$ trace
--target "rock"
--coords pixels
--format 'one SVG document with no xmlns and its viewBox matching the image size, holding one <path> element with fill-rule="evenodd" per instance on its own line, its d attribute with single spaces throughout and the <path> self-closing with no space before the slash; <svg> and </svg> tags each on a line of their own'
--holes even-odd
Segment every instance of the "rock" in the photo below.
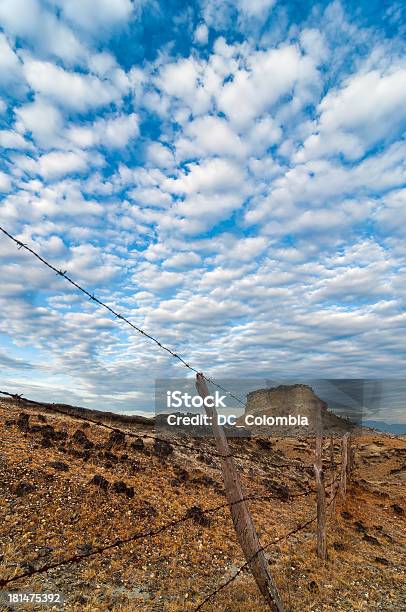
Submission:
<svg viewBox="0 0 406 612">
<path fill-rule="evenodd" d="M 39 548 L 38 553 L 38 557 L 46 557 L 51 555 L 54 549 L 52 547 L 46 546 L 42 546 L 44 547 Z"/>
<path fill-rule="evenodd" d="M 263 483 L 266 488 L 279 499 L 283 501 L 288 501 L 290 497 L 290 492 L 287 486 L 273 481 L 269 479 L 263 479 Z"/>
<path fill-rule="evenodd" d="M 36 490 L 35 486 L 25 481 L 21 481 L 16 487 L 15 490 L 15 494 L 19 497 L 21 497 L 27 494 L 31 493 Z"/>
<path fill-rule="evenodd" d="M 43 437 L 41 441 L 41 446 L 44 448 L 49 448 L 53 446 L 53 442 L 52 442 L 51 438 L 47 437 Z"/>
<path fill-rule="evenodd" d="M 48 421 L 47 420 L 45 416 L 41 414 L 37 414 L 36 417 L 39 421 L 44 422 Z"/>
<path fill-rule="evenodd" d="M 94 446 L 93 442 L 89 440 L 85 433 L 80 429 L 78 429 L 72 437 L 72 441 L 84 447 L 85 448 L 93 448 Z"/>
<path fill-rule="evenodd" d="M 376 562 L 381 564 L 387 566 L 390 564 L 388 560 L 385 558 L 377 556 L 375 559 Z"/>
<path fill-rule="evenodd" d="M 395 503 L 391 506 L 395 513 L 399 515 L 404 515 L 404 511 L 402 507 L 399 504 Z"/>
<path fill-rule="evenodd" d="M 354 524 L 355 527 L 358 532 L 366 533 L 366 529 L 365 526 L 362 521 L 355 521 Z"/>
<path fill-rule="evenodd" d="M 380 546 L 380 542 L 375 537 L 370 535 L 366 533 L 364 533 L 363 539 L 369 543 Z"/>
<path fill-rule="evenodd" d="M 69 467 L 68 464 L 58 461 L 54 461 L 49 463 L 50 466 L 59 471 L 61 471 L 65 472 L 69 471 Z"/>
<path fill-rule="evenodd" d="M 259 447 L 260 448 L 264 450 L 272 450 L 272 444 L 269 440 L 261 438 L 258 438 L 254 441 L 256 441 L 256 443 Z"/>
<path fill-rule="evenodd" d="M 16 424 L 18 428 L 22 431 L 28 431 L 29 429 L 29 414 L 23 412 L 19 414 L 19 417 Z"/>
<path fill-rule="evenodd" d="M 32 574 L 36 569 L 35 565 L 32 562 L 28 561 L 24 561 L 20 563 L 20 567 L 25 570 L 30 574 Z"/>
<path fill-rule="evenodd" d="M 94 547 L 90 544 L 82 544 L 77 546 L 77 550 L 78 554 L 83 555 L 88 555 L 92 552 L 93 548 Z"/>
<path fill-rule="evenodd" d="M 98 487 L 105 491 L 107 491 L 107 490 L 109 486 L 109 482 L 103 476 L 96 474 L 89 483 L 91 485 L 97 486 Z"/>
<path fill-rule="evenodd" d="M 143 440 L 141 438 L 137 438 L 131 443 L 130 448 L 135 451 L 141 451 L 143 450 L 145 445 L 144 444 Z"/>
<path fill-rule="evenodd" d="M 68 434 L 66 431 L 62 431 L 62 430 L 60 431 L 54 431 L 52 437 L 55 441 L 59 441 L 60 442 L 64 441 L 68 438 Z"/>
<path fill-rule="evenodd" d="M 129 498 L 133 498 L 134 496 L 134 488 L 132 487 L 127 486 L 125 482 L 121 481 L 117 481 L 113 484 L 112 488 L 115 493 L 124 494 Z"/>
<path fill-rule="evenodd" d="M 162 458 L 166 458 L 171 454 L 173 453 L 173 449 L 172 445 L 168 442 L 164 440 L 160 440 L 156 439 L 154 443 L 154 453 L 158 456 Z"/>
<path fill-rule="evenodd" d="M 345 520 L 349 520 L 353 517 L 352 516 L 348 511 L 343 511 L 341 514 L 341 515 Z"/>
<path fill-rule="evenodd" d="M 13 426 L 16 422 L 14 420 L 10 419 L 9 419 L 5 421 L 5 427 L 7 427 L 8 428 Z"/>
<path fill-rule="evenodd" d="M 117 456 L 109 451 L 104 451 L 104 452 L 102 455 L 104 458 L 111 462 L 117 463 L 119 459 L 118 458 Z"/>
<path fill-rule="evenodd" d="M 308 588 L 310 592 L 317 592 L 319 589 L 318 584 L 313 580 L 311 580 L 308 585 Z"/>
<path fill-rule="evenodd" d="M 125 444 L 125 434 L 119 430 L 118 430 L 111 431 L 106 447 L 111 450 L 113 447 L 122 446 Z"/>
<path fill-rule="evenodd" d="M 343 543 L 339 542 L 334 542 L 333 544 L 333 548 L 337 551 L 344 551 L 345 549 L 345 547 Z"/>
<path fill-rule="evenodd" d="M 186 516 L 192 518 L 195 523 L 200 525 L 203 526 L 209 526 L 211 525 L 211 521 L 209 517 L 205 515 L 203 511 L 200 507 L 196 505 L 189 508 L 187 512 Z"/>
</svg>

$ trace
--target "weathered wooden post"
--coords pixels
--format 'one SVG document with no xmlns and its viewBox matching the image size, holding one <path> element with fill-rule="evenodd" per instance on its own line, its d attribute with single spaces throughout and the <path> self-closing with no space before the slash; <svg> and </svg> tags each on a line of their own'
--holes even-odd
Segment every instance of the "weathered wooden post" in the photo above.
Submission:
<svg viewBox="0 0 406 612">
<path fill-rule="evenodd" d="M 332 467 L 334 464 L 334 437 L 335 436 L 331 435 L 330 440 L 330 463 Z"/>
<path fill-rule="evenodd" d="M 321 559 L 326 560 L 327 558 L 327 547 L 326 524 L 326 502 L 324 480 L 324 474 L 322 468 L 316 463 L 314 466 L 314 470 L 316 479 L 317 493 L 317 554 Z"/>
<path fill-rule="evenodd" d="M 270 609 L 276 612 L 284 612 L 284 607 L 276 585 L 269 569 L 268 563 L 256 532 L 252 517 L 244 498 L 239 474 L 234 463 L 229 445 L 223 429 L 218 422 L 217 408 L 204 405 L 207 416 L 209 417 L 218 453 L 219 453 L 224 482 L 225 491 L 237 537 L 258 587 Z M 196 387 L 199 394 L 203 399 L 210 395 L 203 374 L 199 373 L 196 377 Z"/>
<path fill-rule="evenodd" d="M 345 497 L 347 489 L 347 484 L 348 462 L 348 442 L 350 434 L 348 432 L 343 435 L 342 441 L 342 457 L 341 474 L 341 478 L 340 487 L 342 496 Z"/>
<path fill-rule="evenodd" d="M 317 554 L 321 559 L 326 560 L 327 556 L 326 518 L 326 503 L 323 468 L 322 461 L 322 451 L 323 429 L 321 407 L 321 403 L 316 403 L 315 408 L 316 438 L 315 458 L 314 471 L 316 480 L 317 494 Z"/>
<path fill-rule="evenodd" d="M 353 438 L 349 435 L 348 442 L 348 456 L 347 473 L 349 482 L 352 478 L 352 474 L 354 466 L 354 451 Z"/>
<path fill-rule="evenodd" d="M 315 461 L 318 466 L 322 469 L 322 453 L 323 431 L 322 417 L 321 410 L 321 406 L 320 402 L 314 402 L 315 414 L 315 426 L 316 432 L 315 455 Z"/>
</svg>

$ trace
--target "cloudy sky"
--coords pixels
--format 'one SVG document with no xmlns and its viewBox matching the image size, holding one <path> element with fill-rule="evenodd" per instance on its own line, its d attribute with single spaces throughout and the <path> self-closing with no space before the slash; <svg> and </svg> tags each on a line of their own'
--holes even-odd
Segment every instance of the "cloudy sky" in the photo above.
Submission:
<svg viewBox="0 0 406 612">
<path fill-rule="evenodd" d="M 196 367 L 215 378 L 258 377 L 271 379 L 404 377 L 406 368 L 405 262 L 406 256 L 405 139 L 406 107 L 405 17 L 401 2 L 298 2 L 291 0 L 133 0 L 0 0 L 0 193 L 0 224 L 102 299 L 175 350 Z M 155 377 L 187 376 L 187 371 L 148 341 L 102 311 L 6 238 L 0 235 L 0 387 L 42 400 L 71 402 L 100 408 L 141 412 L 151 408 Z"/>
</svg>

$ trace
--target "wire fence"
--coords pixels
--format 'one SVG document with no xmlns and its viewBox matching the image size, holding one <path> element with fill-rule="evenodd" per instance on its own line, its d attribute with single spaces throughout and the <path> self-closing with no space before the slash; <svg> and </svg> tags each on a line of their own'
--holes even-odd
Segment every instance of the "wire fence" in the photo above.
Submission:
<svg viewBox="0 0 406 612">
<path fill-rule="evenodd" d="M 106 310 L 116 319 L 121 321 L 143 336 L 191 371 L 199 375 L 206 381 L 224 392 L 246 408 L 245 402 L 212 379 L 202 374 L 179 354 L 124 316 L 83 287 L 67 274 L 67 270 L 60 270 L 49 262 L 33 249 L 19 240 L 0 226 L 0 231 L 18 246 L 28 252 L 49 269 L 65 280 L 77 290 L 93 302 Z M 246 455 L 240 455 L 235 453 L 223 454 L 207 448 L 197 447 L 174 440 L 143 433 L 136 433 L 113 426 L 103 421 L 93 419 L 82 414 L 66 412 L 57 404 L 49 404 L 27 399 L 20 395 L 0 390 L 0 394 L 11 398 L 27 408 L 36 407 L 101 427 L 136 439 L 147 438 L 160 442 L 165 442 L 177 447 L 224 460 L 231 458 L 258 462 L 258 457 L 253 458 Z M 190 508 L 185 514 L 149 531 L 137 532 L 126 538 L 103 544 L 84 554 L 76 554 L 71 556 L 5 579 L 0 579 L 0 588 L 20 580 L 71 564 L 75 564 L 138 540 L 156 537 L 192 519 L 193 515 Z M 207 596 L 196 608 L 196 612 L 238 577 L 251 563 L 255 557 L 273 545 L 303 530 L 317 519 L 316 515 L 275 539 L 259 547 L 256 551 L 235 573 Z M 227 507 L 248 502 L 268 501 L 277 499 L 277 494 L 261 496 L 243 496 L 233 503 L 229 501 L 217 506 L 200 510 L 201 514 L 215 513 Z M 309 469 L 313 466 L 293 459 L 288 462 L 270 462 L 266 460 L 265 467 L 300 469 Z M 313 488 L 290 496 L 289 500 L 310 495 L 316 492 Z M 338 491 L 337 487 L 328 505 L 332 504 Z M 328 467 L 333 470 L 338 464 L 331 461 Z M 332 486 L 340 477 L 339 473 L 328 486 Z"/>
<path fill-rule="evenodd" d="M 124 539 L 117 539 L 109 543 L 94 547 L 88 552 L 80 554 L 75 554 L 65 558 L 5 579 L 0 579 L 0 589 L 21 580 L 72 564 L 78 564 L 114 549 L 122 547 L 127 544 L 137 541 L 157 537 L 165 532 L 176 528 L 188 521 L 192 520 L 194 516 L 192 507 L 179 517 L 147 531 L 137 532 Z M 71 414 L 61 410 L 49 404 L 23 398 L 21 394 L 13 394 L 0 390 L 0 394 L 7 396 L 28 407 L 31 405 L 37 408 L 43 408 L 71 418 L 93 423 L 95 425 L 104 427 L 114 432 L 119 431 L 128 436 L 139 438 L 143 436 L 116 428 L 102 422 L 92 420 L 81 415 Z M 207 514 L 214 514 L 228 507 L 246 502 L 274 501 L 280 498 L 275 494 L 269 495 L 259 495 L 245 496 L 234 502 L 226 502 L 216 506 L 202 509 L 199 508 L 199 514 L 203 516 Z M 248 567 L 255 556 L 249 559 L 226 581 L 213 591 L 195 608 L 195 612 L 203 608 L 205 604 L 230 584 Z M 274 544 L 303 530 L 316 520 L 316 515 L 275 539 L 257 549 L 256 554 L 266 550 Z M 313 488 L 300 493 L 290 494 L 287 501 L 317 493 Z M 206 451 L 200 448 L 196 449 L 188 445 L 180 445 L 189 450 L 206 453 Z M 340 479 L 340 471 L 327 486 L 330 487 Z M 337 488 L 328 505 L 332 504 L 337 494 Z M 298 465 L 288 463 L 287 466 L 297 468 Z M 153 439 L 164 440 L 153 436 L 147 436 Z M 334 463 L 333 467 L 340 466 L 340 463 Z"/>
<path fill-rule="evenodd" d="M 38 408 L 42 408 L 58 414 L 83 421 L 114 432 L 119 432 L 126 436 L 137 439 L 149 439 L 164 443 L 169 443 L 174 446 L 185 449 L 192 452 L 222 459 L 230 457 L 248 461 L 255 461 L 247 455 L 239 455 L 234 453 L 228 454 L 221 454 L 216 451 L 199 447 L 194 447 L 190 445 L 182 443 L 171 438 L 170 439 L 143 433 L 136 433 L 95 420 L 77 413 L 73 414 L 69 412 L 64 411 L 54 404 L 50 404 L 24 398 L 21 394 L 14 394 L 6 391 L 0 390 L 0 394 L 6 396 L 10 397 L 26 407 L 34 406 Z M 304 469 L 312 467 L 311 466 L 297 461 L 272 463 L 266 460 L 266 466 L 280 468 L 286 467 L 293 468 L 300 467 Z"/>
</svg>

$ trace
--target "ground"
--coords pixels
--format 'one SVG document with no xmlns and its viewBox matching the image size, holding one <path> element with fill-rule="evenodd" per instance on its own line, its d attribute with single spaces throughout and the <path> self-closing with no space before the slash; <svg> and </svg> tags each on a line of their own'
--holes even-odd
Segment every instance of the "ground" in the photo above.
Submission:
<svg viewBox="0 0 406 612">
<path fill-rule="evenodd" d="M 202 510 L 226 504 L 218 461 L 211 440 L 182 440 L 183 444 L 201 448 L 199 453 L 174 444 L 155 443 L 151 426 L 117 423 L 109 417 L 102 422 L 133 433 L 125 438 L 101 426 L 10 400 L 0 400 L 0 581 L 52 565 L 57 566 L 6 585 L 3 590 L 65 593 L 65 611 L 153 611 L 184 612 L 195 610 L 206 596 L 235 574 L 245 561 L 236 539 L 228 507 L 206 514 Z M 328 504 L 328 560 L 324 562 L 315 554 L 315 521 L 286 539 L 282 536 L 316 516 L 316 502 L 312 473 L 314 439 L 240 440 L 231 442 L 247 497 L 273 497 L 248 502 L 263 546 L 279 538 L 283 539 L 265 548 L 268 561 L 287 611 L 358 610 L 405 610 L 405 519 L 404 512 L 406 439 L 364 430 L 354 438 L 355 467 L 345 500 L 339 493 L 331 503 L 329 485 L 340 467 L 327 468 L 330 460 L 329 439 L 324 444 Z M 208 611 L 253 612 L 267 609 L 249 572 L 245 570 L 201 608 Z M 97 549 L 135 535 L 139 538 L 99 553 Z M 145 535 L 182 518 L 186 519 L 153 535 Z M 340 462 L 340 446 L 336 440 L 334 460 Z M 42 609 L 30 604 L 17 609 Z M 74 562 L 57 565 L 74 556 Z M 292 462 L 292 467 L 276 466 Z"/>
</svg>

